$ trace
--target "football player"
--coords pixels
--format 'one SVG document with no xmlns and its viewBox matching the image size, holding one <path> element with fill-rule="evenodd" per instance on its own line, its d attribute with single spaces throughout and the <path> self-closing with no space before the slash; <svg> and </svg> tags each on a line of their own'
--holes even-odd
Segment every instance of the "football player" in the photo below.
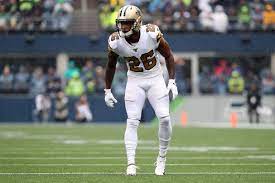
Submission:
<svg viewBox="0 0 275 183">
<path fill-rule="evenodd" d="M 127 124 L 124 137 L 126 151 L 128 164 L 126 172 L 127 175 L 136 175 L 135 157 L 138 140 L 137 131 L 140 121 L 142 109 L 146 98 L 147 97 L 154 110 L 156 115 L 159 120 L 159 153 L 156 162 L 155 175 L 165 175 L 165 165 L 168 146 L 171 136 L 172 130 L 169 111 L 169 94 L 170 90 L 174 100 L 178 94 L 177 87 L 175 81 L 174 58 L 168 44 L 157 26 L 152 24 L 142 25 L 142 13 L 138 7 L 130 5 L 126 5 L 120 9 L 116 22 L 118 31 L 110 35 L 108 42 L 108 62 L 106 68 L 105 82 L 106 86 L 105 91 L 105 101 L 107 106 L 112 107 L 118 102 L 114 97 L 111 91 L 111 85 L 115 73 L 117 60 L 119 56 L 123 57 L 128 67 L 127 78 L 127 83 L 125 93 L 125 103 L 127 115 Z M 159 57 L 159 53 L 165 58 L 166 64 L 168 70 L 169 76 L 168 86 L 166 86 L 162 73 Z"/>
</svg>

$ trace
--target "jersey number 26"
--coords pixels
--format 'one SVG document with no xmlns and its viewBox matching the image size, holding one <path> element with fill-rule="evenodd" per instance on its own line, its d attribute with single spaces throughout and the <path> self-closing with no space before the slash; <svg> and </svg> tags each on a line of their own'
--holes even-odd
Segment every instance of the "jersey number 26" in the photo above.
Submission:
<svg viewBox="0 0 275 183">
<path fill-rule="evenodd" d="M 140 60 L 134 56 L 130 57 L 125 57 L 126 60 L 129 64 L 129 69 L 134 72 L 142 72 L 144 71 L 142 67 L 139 67 L 140 63 L 140 61 L 141 60 L 143 64 L 145 69 L 148 70 L 152 69 L 156 64 L 156 62 L 157 62 L 155 57 L 156 56 L 152 57 L 154 54 L 153 50 L 152 50 L 147 53 L 145 53 L 141 55 Z"/>
</svg>

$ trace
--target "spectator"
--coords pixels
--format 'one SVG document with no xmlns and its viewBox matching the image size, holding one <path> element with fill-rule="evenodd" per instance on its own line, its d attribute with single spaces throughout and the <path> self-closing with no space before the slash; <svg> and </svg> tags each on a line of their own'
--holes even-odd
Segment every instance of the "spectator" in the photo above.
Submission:
<svg viewBox="0 0 275 183">
<path fill-rule="evenodd" d="M 228 17 L 224 11 L 223 7 L 219 5 L 218 4 L 215 8 L 215 12 L 212 14 L 213 24 L 213 30 L 216 32 L 221 33 L 225 33 L 227 30 L 229 21 L 228 23 Z"/>
<path fill-rule="evenodd" d="M 248 4 L 242 4 L 239 10 L 238 15 L 238 28 L 241 30 L 250 28 L 251 24 L 251 20 L 250 7 L 249 8 Z"/>
<path fill-rule="evenodd" d="M 161 0 L 155 0 L 151 1 L 148 7 L 149 14 L 150 12 L 151 14 L 156 12 L 158 10 L 162 8 L 160 7 L 163 7 L 165 2 Z"/>
<path fill-rule="evenodd" d="M 107 5 L 105 5 L 101 7 L 101 10 L 99 14 L 99 18 L 101 23 L 101 25 L 104 29 L 108 29 L 112 27 L 113 25 L 114 24 L 110 23 L 111 10 L 110 9 L 111 7 Z"/>
<path fill-rule="evenodd" d="M 93 63 L 92 60 L 87 60 L 84 67 L 82 68 L 81 75 L 81 79 L 85 82 L 86 82 L 91 79 L 94 79 L 95 78 L 94 69 Z"/>
<path fill-rule="evenodd" d="M 45 93 L 46 89 L 45 84 L 45 77 L 43 73 L 43 71 L 41 67 L 36 67 L 32 75 L 31 84 L 31 94 L 33 95 L 37 95 L 41 93 Z"/>
<path fill-rule="evenodd" d="M 32 30 L 34 27 L 33 21 L 32 17 L 33 13 L 36 3 L 37 2 L 39 2 L 39 0 L 19 0 L 19 9 L 21 17 L 20 17 L 21 19 L 18 26 L 21 28 L 19 29 L 28 30 Z"/>
<path fill-rule="evenodd" d="M 262 89 L 261 88 L 261 83 L 257 75 L 256 75 L 251 71 L 249 70 L 246 75 L 245 80 L 245 89 L 248 90 L 249 90 L 252 84 L 256 84 L 258 90 Z"/>
<path fill-rule="evenodd" d="M 11 0 L 2 0 L 0 3 L 0 31 L 11 30 L 31 30 L 29 31 L 38 30 L 66 30 L 70 23 L 71 22 L 73 9 L 72 4 L 73 0 Z"/>
<path fill-rule="evenodd" d="M 109 18 L 109 24 L 108 28 L 115 28 L 116 26 L 116 20 L 118 12 L 120 7 L 111 7 L 110 10 L 110 14 L 108 18 Z"/>
<path fill-rule="evenodd" d="M 7 30 L 8 26 L 7 25 L 8 14 L 6 13 L 4 4 L 0 2 L 0 31 L 4 31 Z"/>
<path fill-rule="evenodd" d="M 26 67 L 22 65 L 19 68 L 19 72 L 15 74 L 14 88 L 15 92 L 22 93 L 27 93 L 29 90 L 29 85 L 30 75 L 27 71 Z"/>
<path fill-rule="evenodd" d="M 226 86 L 227 78 L 225 74 L 220 74 L 222 75 L 215 76 L 214 79 L 214 93 L 221 94 L 222 94 L 222 95 L 226 93 L 227 85 Z"/>
<path fill-rule="evenodd" d="M 35 117 L 35 121 L 43 122 L 47 122 L 49 120 L 50 114 L 51 105 L 51 101 L 50 97 L 47 94 L 43 93 L 45 94 L 40 94 L 36 95 L 35 100 L 35 112 L 34 110 Z"/>
<path fill-rule="evenodd" d="M 182 0 L 182 1 L 184 5 L 187 9 L 191 6 L 192 2 L 192 0 Z"/>
<path fill-rule="evenodd" d="M 180 30 L 184 29 L 186 23 L 183 21 L 185 20 L 184 13 L 184 7 L 183 2 L 179 1 L 178 2 L 176 8 L 174 8 L 173 15 L 172 14 L 173 18 L 173 29 L 177 31 Z M 190 14 L 188 14 L 188 18 L 190 18 Z"/>
<path fill-rule="evenodd" d="M 231 69 L 228 67 L 227 62 L 227 61 L 222 59 L 222 61 L 221 59 L 216 67 L 214 67 L 214 89 L 215 93 L 221 94 L 225 94 L 226 93 L 227 85 L 227 79 L 229 76 L 231 72 Z"/>
<path fill-rule="evenodd" d="M 86 64 L 85 65 L 82 70 L 81 74 L 81 78 L 84 83 L 85 87 L 86 90 L 88 94 L 91 94 L 95 92 L 95 84 L 96 80 L 95 79 L 95 75 L 94 71 L 93 64 L 92 60 L 87 60 Z"/>
<path fill-rule="evenodd" d="M 216 67 L 214 67 L 214 72 L 215 76 L 224 75 L 227 77 L 229 77 L 231 73 L 231 69 L 232 68 L 228 67 L 228 64 L 226 60 L 222 59 L 221 59 Z"/>
<path fill-rule="evenodd" d="M 104 70 L 102 66 L 97 66 L 95 72 L 96 77 L 94 78 L 96 78 L 96 82 L 95 89 L 96 93 L 104 93 L 105 84 L 104 79 Z"/>
<path fill-rule="evenodd" d="M 198 6 L 201 11 L 209 11 L 211 8 L 210 4 L 211 0 L 198 0 Z"/>
<path fill-rule="evenodd" d="M 257 110 L 261 105 L 261 95 L 258 88 L 256 83 L 252 83 L 249 88 L 247 96 L 247 102 L 248 110 L 249 122 L 252 123 L 253 123 L 254 116 L 256 116 L 256 123 L 259 123 L 259 117 L 260 119 L 259 112 Z"/>
<path fill-rule="evenodd" d="M 231 69 L 233 71 L 231 72 L 236 71 L 240 74 L 243 75 L 243 71 L 239 64 L 238 65 L 235 61 L 233 64 L 232 62 Z"/>
<path fill-rule="evenodd" d="M 60 90 L 57 94 L 55 102 L 55 110 L 54 115 L 55 121 L 60 122 L 65 122 L 67 121 L 69 112 L 68 107 L 68 99 L 65 95 L 63 91 Z"/>
<path fill-rule="evenodd" d="M 273 8 L 271 4 L 266 4 L 265 7 L 265 9 L 263 13 L 263 23 L 264 29 L 273 28 L 274 28 L 275 22 L 275 10 L 274 12 Z"/>
<path fill-rule="evenodd" d="M 126 86 L 126 77 L 127 79 L 125 72 L 126 74 L 124 67 L 124 65 L 123 65 L 119 63 L 118 63 L 116 67 L 117 67 L 116 70 L 116 75 L 115 73 L 113 84 L 114 84 L 113 91 L 116 95 L 120 95 L 120 96 L 124 95 L 124 91 Z"/>
<path fill-rule="evenodd" d="M 96 84 L 95 81 L 96 83 L 95 79 L 90 79 L 86 82 L 85 87 L 87 88 L 85 88 L 87 92 L 87 94 L 94 94 L 95 92 L 95 86 Z"/>
<path fill-rule="evenodd" d="M 18 11 L 17 12 L 18 7 L 17 0 L 9 0 L 7 7 L 9 16 L 8 24 L 9 22 L 9 27 L 11 30 L 15 30 L 17 29 L 18 19 L 19 18 Z"/>
<path fill-rule="evenodd" d="M 84 92 L 84 84 L 83 82 L 80 78 L 80 76 L 79 72 L 75 71 L 72 75 L 72 77 L 68 82 L 67 87 L 66 85 L 65 91 L 66 95 L 71 96 L 77 96 L 75 97 L 81 96 Z"/>
<path fill-rule="evenodd" d="M 264 94 L 275 94 L 275 80 L 270 71 L 267 72 L 269 73 L 266 73 L 263 77 L 262 82 L 262 86 Z"/>
<path fill-rule="evenodd" d="M 73 74 L 77 72 L 78 73 L 79 73 L 79 69 L 75 66 L 75 62 L 72 60 L 70 60 L 68 66 L 67 70 L 65 72 L 65 79 L 69 80 L 70 79 L 71 79 Z"/>
<path fill-rule="evenodd" d="M 57 77 L 56 71 L 54 67 L 49 67 L 48 70 L 48 72 L 46 76 L 46 90 L 48 94 L 52 97 L 55 97 L 57 92 L 61 90 L 62 88 L 61 78 L 58 75 Z"/>
<path fill-rule="evenodd" d="M 213 82 L 213 77 L 210 72 L 209 67 L 205 66 L 202 69 L 202 73 L 200 75 L 200 79 L 199 84 L 200 92 L 204 93 L 205 94 L 213 93 L 214 89 Z"/>
<path fill-rule="evenodd" d="M 202 11 L 199 15 L 199 20 L 203 30 L 212 30 L 213 28 L 212 10 L 211 7 L 209 8 L 207 8 Z"/>
<path fill-rule="evenodd" d="M 81 95 L 80 99 L 79 100 L 76 104 L 76 114 L 75 118 L 77 122 L 91 122 L 93 118 L 93 116 L 91 112 L 87 98 L 87 96 L 85 95 Z"/>
<path fill-rule="evenodd" d="M 257 30 L 260 30 L 262 28 L 263 14 L 262 16 L 263 12 L 263 7 L 260 1 L 261 0 L 253 0 L 255 1 L 251 3 L 251 13 L 252 23 L 252 27 Z"/>
<path fill-rule="evenodd" d="M 32 15 L 33 27 L 34 30 L 41 30 L 41 25 L 43 20 L 42 19 L 43 9 L 43 5 L 42 1 L 38 0 L 36 0 L 35 3 L 36 3 L 34 7 Z"/>
<path fill-rule="evenodd" d="M 177 11 L 173 13 L 173 25 L 172 30 L 176 31 L 180 31 L 185 30 L 187 25 L 186 26 L 187 22 L 185 18 L 186 17 L 182 17 L 183 13 L 178 11 Z M 194 29 L 194 27 L 192 23 L 191 21 L 192 20 L 188 21 L 191 25 L 192 24 L 192 27 L 189 29 Z M 190 18 L 190 14 L 188 14 L 188 18 Z"/>
<path fill-rule="evenodd" d="M 44 7 L 44 11 L 42 16 L 43 18 L 42 26 L 41 26 L 43 30 L 48 30 L 46 29 L 50 30 L 54 29 L 54 22 L 53 11 L 55 4 L 55 0 L 45 0 L 43 5 Z"/>
<path fill-rule="evenodd" d="M 6 66 L 4 66 L 2 74 L 0 77 L 0 92 L 5 93 L 10 93 L 12 92 L 13 84 L 14 77 L 10 70 L 10 68 L 7 64 Z"/>
<path fill-rule="evenodd" d="M 185 77 L 187 73 L 186 72 L 186 62 L 183 58 L 179 57 L 177 58 L 175 58 L 175 73 L 177 84 L 179 94 L 183 95 L 187 93 L 187 88 L 186 77 Z"/>
<path fill-rule="evenodd" d="M 68 2 L 64 0 L 57 0 L 57 2 L 54 8 L 53 14 L 54 14 L 55 19 L 54 23 L 54 27 L 55 29 L 65 31 L 68 27 L 70 23 L 72 18 L 72 14 L 74 10 L 71 4 Z"/>
<path fill-rule="evenodd" d="M 242 77 L 239 72 L 235 71 L 233 71 L 230 78 L 229 77 L 228 84 L 229 92 L 232 94 L 242 94 L 242 93 L 244 90 L 244 81 Z"/>
<path fill-rule="evenodd" d="M 263 10 L 263 5 L 262 0 L 252 0 L 252 2 L 250 2 L 250 6 L 252 10 L 258 9 Z"/>
<path fill-rule="evenodd" d="M 272 4 L 272 1 L 250 0 L 249 1 L 243 0 L 239 1 L 235 0 L 228 0 L 224 1 L 218 0 L 198 0 L 194 1 L 190 0 L 174 0 L 170 1 L 166 0 L 154 0 L 150 1 L 146 0 L 125 0 L 125 4 L 135 4 L 141 7 L 141 8 L 144 13 L 144 22 L 154 22 L 154 24 L 158 25 L 161 29 L 166 30 L 181 31 L 179 30 L 197 31 L 201 30 L 198 24 L 199 22 L 203 30 L 212 30 L 212 21 L 209 17 L 209 13 L 212 7 L 216 5 L 222 6 L 224 10 L 224 13 L 228 15 L 228 29 L 230 30 L 261 29 L 262 25 L 261 19 L 262 15 L 263 3 L 266 2 Z M 109 29 L 113 27 L 114 24 L 110 25 L 108 24 L 115 21 L 109 21 L 114 18 L 112 18 L 110 8 L 117 8 L 118 1 L 114 0 L 114 3 L 111 5 L 105 1 L 101 1 L 101 5 L 100 18 L 102 25 L 105 29 Z M 219 32 L 224 32 L 225 29 L 220 30 L 217 23 L 215 27 L 215 31 L 217 27 Z M 200 10 L 200 14 L 199 21 L 197 21 L 197 15 Z M 151 17 L 155 17 L 154 19 Z"/>
</svg>

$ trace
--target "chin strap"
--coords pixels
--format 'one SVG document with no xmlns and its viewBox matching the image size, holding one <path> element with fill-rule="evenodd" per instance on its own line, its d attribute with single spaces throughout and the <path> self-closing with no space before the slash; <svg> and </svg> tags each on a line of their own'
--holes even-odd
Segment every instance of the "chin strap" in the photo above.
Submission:
<svg viewBox="0 0 275 183">
<path fill-rule="evenodd" d="M 124 37 L 128 37 L 132 35 L 133 34 L 133 30 L 131 30 L 129 31 L 125 33 L 124 33 L 121 31 L 119 31 L 119 35 L 124 38 Z"/>
</svg>

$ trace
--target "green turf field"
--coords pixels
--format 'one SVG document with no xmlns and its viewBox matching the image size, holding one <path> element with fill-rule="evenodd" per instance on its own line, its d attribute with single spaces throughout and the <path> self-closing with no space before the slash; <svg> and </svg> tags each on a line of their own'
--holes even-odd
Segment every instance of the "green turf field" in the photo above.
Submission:
<svg viewBox="0 0 275 183">
<path fill-rule="evenodd" d="M 166 169 L 167 175 L 160 177 L 153 175 L 154 169 L 154 164 L 157 154 L 157 126 L 141 126 L 139 130 L 139 138 L 140 142 L 138 146 L 137 157 L 138 175 L 135 177 L 128 177 L 124 175 L 126 166 L 126 162 L 123 141 L 124 125 L 74 125 L 70 126 L 54 125 L 0 125 L 0 183 L 15 182 L 67 182 L 96 182 L 100 183 L 109 182 L 113 183 L 130 182 L 185 182 L 203 182 L 201 183 L 226 182 L 253 182 L 257 183 L 268 182 L 275 182 L 275 130 L 245 129 L 221 129 L 199 128 L 185 128 L 175 127 L 173 130 L 173 138 L 168 156 Z"/>
</svg>

